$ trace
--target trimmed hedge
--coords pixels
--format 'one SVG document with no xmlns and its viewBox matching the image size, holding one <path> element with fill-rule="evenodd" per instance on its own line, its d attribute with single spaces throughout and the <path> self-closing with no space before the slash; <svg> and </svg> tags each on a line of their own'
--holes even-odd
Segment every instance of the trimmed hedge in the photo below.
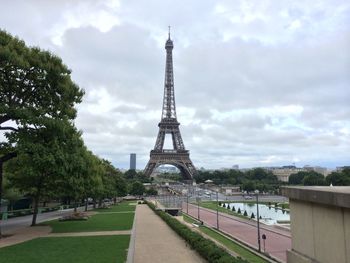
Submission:
<svg viewBox="0 0 350 263">
<path fill-rule="evenodd" d="M 159 216 L 180 236 L 194 249 L 206 260 L 211 263 L 248 263 L 247 261 L 242 259 L 239 257 L 236 258 L 232 256 L 227 252 L 223 249 L 218 246 L 212 241 L 203 237 L 203 236 L 193 231 L 189 228 L 165 212 L 160 210 L 156 210 L 155 206 L 151 203 L 147 202 L 148 206 Z"/>
</svg>

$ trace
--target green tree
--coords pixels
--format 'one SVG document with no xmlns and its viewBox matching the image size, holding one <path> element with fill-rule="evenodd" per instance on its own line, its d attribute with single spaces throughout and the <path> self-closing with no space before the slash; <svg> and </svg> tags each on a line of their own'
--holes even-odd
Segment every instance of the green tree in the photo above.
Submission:
<svg viewBox="0 0 350 263">
<path fill-rule="evenodd" d="M 132 195 L 139 195 L 137 196 L 143 195 L 144 191 L 145 193 L 145 188 L 143 184 L 141 182 L 137 181 L 136 181 L 131 184 L 129 193 Z"/>
<path fill-rule="evenodd" d="M 0 130 L 6 131 L 6 137 L 12 134 L 21 131 L 22 133 L 41 127 L 46 127 L 48 119 L 74 119 L 76 115 L 75 104 L 80 103 L 84 92 L 72 81 L 70 76 L 71 72 L 62 62 L 60 58 L 47 51 L 43 51 L 38 48 L 33 48 L 27 47 L 23 41 L 13 37 L 5 31 L 0 30 Z M 18 155 L 15 142 L 4 141 L 0 143 L 0 199 L 1 201 L 2 189 L 3 167 L 4 163 L 14 158 Z M 15 127 L 6 123 L 13 120 L 16 124 Z M 29 132 L 27 135 L 33 134 Z"/>
<path fill-rule="evenodd" d="M 313 171 L 312 170 L 309 174 L 305 176 L 303 180 L 303 184 L 307 186 L 318 185 L 325 185 L 325 179 L 323 175 Z"/>
<path fill-rule="evenodd" d="M 126 196 L 128 192 L 127 183 L 125 179 L 120 175 L 116 175 L 118 176 L 115 176 L 115 180 L 116 194 L 117 197 L 122 197 Z"/>
<path fill-rule="evenodd" d="M 11 176 L 9 178 L 10 183 L 21 191 L 26 193 L 33 198 L 34 202 L 33 206 L 34 210 L 32 222 L 32 225 L 35 225 L 38 211 L 39 200 L 43 197 L 51 196 L 57 187 L 56 181 L 65 173 L 64 166 L 65 166 L 64 149 L 60 143 L 64 141 L 65 135 L 62 131 L 63 127 L 61 121 L 58 125 L 54 125 L 49 128 L 42 128 L 24 132 L 19 132 L 12 136 L 17 142 L 16 149 L 17 147 L 18 157 L 9 163 L 9 167 L 6 167 L 11 170 Z"/>
<path fill-rule="evenodd" d="M 304 177 L 308 175 L 308 173 L 303 171 L 300 171 L 300 172 L 293 174 L 290 175 L 288 179 L 288 183 L 294 185 L 299 185 L 303 183 L 303 181 Z"/>
<path fill-rule="evenodd" d="M 256 188 L 255 183 L 252 181 L 245 181 L 242 186 L 242 189 L 249 192 L 254 191 Z"/>
<path fill-rule="evenodd" d="M 124 173 L 125 178 L 129 180 L 134 179 L 137 177 L 137 173 L 135 169 L 130 169 Z"/>
<path fill-rule="evenodd" d="M 333 172 L 329 175 L 326 177 L 326 181 L 327 185 L 329 185 L 331 184 L 335 186 L 350 186 L 350 168 L 346 168 L 339 172 Z"/>
<path fill-rule="evenodd" d="M 77 131 L 73 126 L 61 145 L 64 159 L 64 169 L 62 169 L 62 176 L 56 179 L 58 196 L 74 201 L 74 208 L 77 209 L 77 201 L 83 198 L 87 198 L 87 193 L 91 188 L 98 187 L 98 180 L 94 180 L 92 172 L 94 170 L 91 158 L 92 153 L 88 151 L 81 137 L 81 133 Z"/>
<path fill-rule="evenodd" d="M 10 207 L 9 210 L 13 210 L 13 206 L 15 202 L 19 200 L 23 195 L 19 190 L 14 187 L 11 186 L 6 177 L 4 177 L 3 188 L 3 196 L 5 200 L 6 198 L 9 202 Z"/>
</svg>

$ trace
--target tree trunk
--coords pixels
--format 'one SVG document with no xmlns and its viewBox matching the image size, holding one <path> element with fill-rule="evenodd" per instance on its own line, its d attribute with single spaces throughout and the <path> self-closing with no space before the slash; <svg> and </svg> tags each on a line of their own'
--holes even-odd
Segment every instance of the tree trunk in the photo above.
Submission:
<svg viewBox="0 0 350 263">
<path fill-rule="evenodd" d="M 77 212 L 77 203 L 75 198 L 74 201 L 74 212 Z"/>
<path fill-rule="evenodd" d="M 101 208 L 102 204 L 102 199 L 99 199 L 98 207 Z"/>
<path fill-rule="evenodd" d="M 96 209 L 96 201 L 97 200 L 93 199 L 93 208 Z"/>
<path fill-rule="evenodd" d="M 39 190 L 37 194 L 34 198 L 34 208 L 32 222 L 31 226 L 35 226 L 36 224 L 37 217 L 38 211 L 39 198 L 40 194 L 39 196 Z"/>
</svg>

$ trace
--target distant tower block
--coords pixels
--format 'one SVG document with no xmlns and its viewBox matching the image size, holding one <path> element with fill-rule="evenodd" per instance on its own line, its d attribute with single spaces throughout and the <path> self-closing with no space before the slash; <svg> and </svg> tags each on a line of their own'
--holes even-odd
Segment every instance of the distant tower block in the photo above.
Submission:
<svg viewBox="0 0 350 263">
<path fill-rule="evenodd" d="M 161 122 L 158 124 L 159 130 L 154 148 L 150 153 L 150 159 L 144 170 L 145 176 L 151 176 L 154 169 L 161 165 L 168 164 L 177 167 L 180 171 L 185 180 L 192 180 L 196 170 L 190 158 L 188 149 L 186 150 L 181 136 L 179 126 L 180 124 L 177 120 L 175 102 L 173 64 L 172 53 L 173 47 L 173 42 L 170 38 L 170 33 L 165 45 L 166 53 L 165 80 L 164 87 L 164 92 Z M 173 149 L 163 149 L 166 134 L 171 134 Z"/>
<path fill-rule="evenodd" d="M 130 170 L 136 170 L 136 153 L 131 153 L 130 156 Z"/>
</svg>

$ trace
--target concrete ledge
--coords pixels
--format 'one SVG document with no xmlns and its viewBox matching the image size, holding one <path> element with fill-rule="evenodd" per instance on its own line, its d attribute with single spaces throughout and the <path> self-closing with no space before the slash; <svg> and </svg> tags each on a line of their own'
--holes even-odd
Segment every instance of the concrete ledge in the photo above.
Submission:
<svg viewBox="0 0 350 263">
<path fill-rule="evenodd" d="M 350 186 L 332 186 L 334 187 L 328 186 L 299 186 L 295 187 L 281 187 L 282 195 L 289 197 L 291 199 L 310 202 L 339 207 L 350 208 Z"/>
<path fill-rule="evenodd" d="M 307 257 L 293 250 L 288 250 L 287 253 L 287 262 L 290 263 L 315 263 L 318 261 L 314 261 L 314 260 Z"/>
</svg>

